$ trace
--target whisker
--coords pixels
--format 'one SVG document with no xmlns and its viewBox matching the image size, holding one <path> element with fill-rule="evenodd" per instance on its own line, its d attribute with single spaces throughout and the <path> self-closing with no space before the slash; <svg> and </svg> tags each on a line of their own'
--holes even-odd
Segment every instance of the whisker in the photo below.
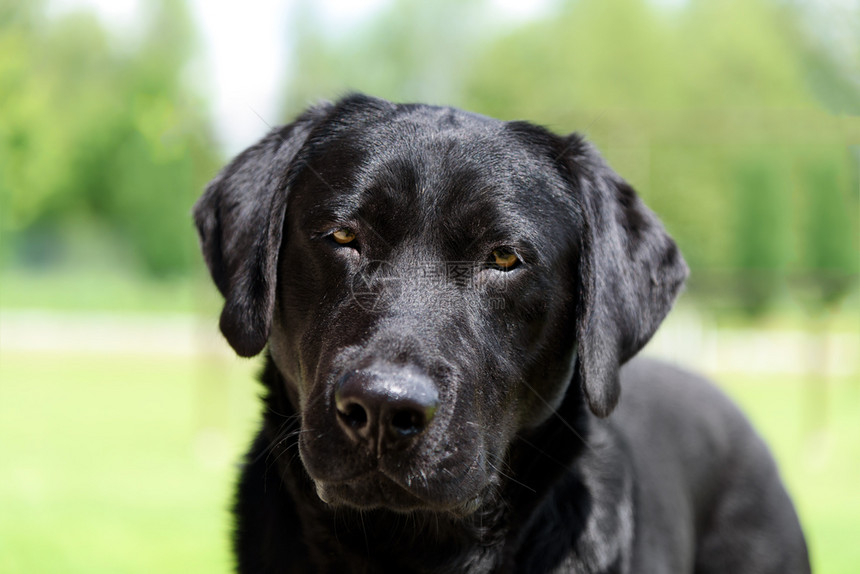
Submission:
<svg viewBox="0 0 860 574">
<path fill-rule="evenodd" d="M 289 440 L 298 436 L 303 432 L 307 432 L 311 429 L 305 429 L 295 428 L 296 423 L 300 423 L 301 417 L 301 413 L 296 413 L 293 415 L 284 415 L 267 406 L 269 411 L 285 419 L 279 427 L 275 437 L 257 456 L 251 463 L 255 463 L 259 461 L 261 457 L 268 456 L 271 452 L 286 440 Z M 305 409 L 314 405 L 316 401 L 322 400 L 323 395 L 318 395 L 305 405 Z"/>
<path fill-rule="evenodd" d="M 295 430 L 291 428 L 285 428 L 291 421 L 285 421 L 279 428 L 275 440 L 271 441 L 256 457 L 249 461 L 249 464 L 256 464 L 262 457 L 267 456 L 276 445 L 280 443 L 282 439 Z"/>
<path fill-rule="evenodd" d="M 267 411 L 288 421 L 299 419 L 301 417 L 300 413 L 296 412 L 288 415 L 288 414 L 281 413 L 277 411 L 268 404 L 264 404 Z"/>
<path fill-rule="evenodd" d="M 520 440 L 530 447 L 535 450 L 548 459 L 556 464 L 560 467 L 564 469 L 568 469 L 570 465 L 563 463 L 524 437 L 520 435 L 515 435 L 515 439 Z"/>
<path fill-rule="evenodd" d="M 519 485 L 533 493 L 536 493 L 536 490 L 535 490 L 524 483 L 518 480 L 512 476 L 502 471 L 499 467 L 495 465 L 487 458 L 487 464 L 497 472 L 501 475 L 514 483 Z"/>
<path fill-rule="evenodd" d="M 364 510 L 359 508 L 359 516 L 365 544 L 366 554 L 369 559 L 370 555 L 369 544 L 368 540 L 367 533 L 364 521 Z"/>
<path fill-rule="evenodd" d="M 586 447 L 594 454 L 599 456 L 599 454 L 576 430 L 567 420 L 558 413 L 556 408 L 549 404 L 525 379 L 521 379 L 521 383 L 533 393 L 543 404 L 549 408 L 553 416 L 555 417 L 577 437 L 582 443 Z"/>
<path fill-rule="evenodd" d="M 273 451 L 285 442 L 289 441 L 292 436 L 289 436 L 278 442 L 273 444 L 269 452 L 269 456 L 266 460 L 266 471 L 281 458 L 285 453 L 289 452 L 292 447 L 295 447 L 296 453 L 294 454 L 298 454 L 298 442 L 289 442 L 285 448 L 283 448 L 272 460 L 271 455 Z M 304 430 L 299 429 L 290 435 L 297 436 L 303 432 L 310 432 L 310 429 Z"/>
</svg>

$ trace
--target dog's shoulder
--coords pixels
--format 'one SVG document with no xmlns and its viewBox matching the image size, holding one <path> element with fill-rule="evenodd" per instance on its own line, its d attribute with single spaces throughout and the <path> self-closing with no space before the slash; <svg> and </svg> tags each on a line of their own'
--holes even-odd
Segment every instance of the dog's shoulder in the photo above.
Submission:
<svg viewBox="0 0 860 574">
<path fill-rule="evenodd" d="M 617 419 L 637 416 L 642 410 L 646 410 L 652 415 L 663 417 L 670 411 L 684 418 L 691 417 L 709 419 L 718 418 L 724 423 L 732 420 L 739 423 L 747 420 L 734 402 L 714 381 L 681 366 L 658 359 L 640 356 L 635 358 L 622 367 L 621 372 L 623 399 L 620 403 Z"/>
<path fill-rule="evenodd" d="M 731 463 L 738 464 L 748 459 L 770 458 L 765 444 L 736 403 L 713 381 L 676 365 L 650 358 L 640 357 L 632 360 L 621 370 L 622 396 L 618 409 L 609 417 L 613 423 L 633 446 L 633 453 L 643 454 L 652 459 L 674 460 L 689 472 L 710 472 Z"/>
<path fill-rule="evenodd" d="M 764 441 L 737 405 L 712 381 L 679 367 L 652 359 L 636 358 L 622 369 L 622 399 L 607 423 L 618 430 L 624 441 L 637 478 L 637 556 L 646 563 L 653 536 L 660 536 L 663 546 L 672 545 L 679 549 L 697 548 L 696 555 L 689 555 L 668 571 L 691 570 L 694 564 L 719 564 L 717 571 L 741 571 L 751 564 L 760 565 L 759 571 L 805 571 L 808 563 L 802 534 L 775 462 Z M 774 552 L 778 548 L 791 548 L 792 552 Z"/>
</svg>

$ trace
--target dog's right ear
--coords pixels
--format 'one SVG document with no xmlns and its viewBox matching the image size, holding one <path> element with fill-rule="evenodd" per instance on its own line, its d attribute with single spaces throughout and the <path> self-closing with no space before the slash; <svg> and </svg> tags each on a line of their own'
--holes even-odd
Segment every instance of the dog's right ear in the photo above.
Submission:
<svg viewBox="0 0 860 574">
<path fill-rule="evenodd" d="M 264 347 L 268 339 L 274 309 L 277 262 L 283 229 L 288 191 L 287 186 L 288 174 L 296 156 L 312 130 L 326 118 L 331 108 L 329 104 L 310 109 L 291 124 L 274 129 L 258 143 L 242 152 L 211 181 L 194 207 L 193 212 L 203 254 L 213 279 L 226 301 L 220 317 L 220 328 L 229 343 L 240 356 L 249 357 L 258 354 Z"/>
<path fill-rule="evenodd" d="M 590 408 L 595 415 L 605 417 L 614 409 L 620 394 L 619 368 L 647 343 L 671 308 L 688 274 L 688 268 L 676 245 L 654 213 L 644 205 L 630 185 L 611 169 L 596 149 L 575 133 L 567 138 L 562 156 L 578 194 L 583 222 L 583 235 L 580 247 L 577 371 Z"/>
</svg>

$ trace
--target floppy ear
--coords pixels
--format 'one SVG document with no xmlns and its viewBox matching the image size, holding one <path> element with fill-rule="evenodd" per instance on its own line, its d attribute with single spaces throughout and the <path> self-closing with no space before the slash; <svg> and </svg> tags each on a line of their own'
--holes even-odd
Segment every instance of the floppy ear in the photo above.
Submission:
<svg viewBox="0 0 860 574">
<path fill-rule="evenodd" d="M 578 188 L 584 218 L 584 232 L 581 246 L 579 276 L 580 287 L 577 330 L 578 348 L 577 371 L 590 408 L 595 415 L 605 417 L 613 410 L 620 396 L 619 367 L 634 356 L 650 339 L 670 309 L 688 274 L 688 269 L 677 247 L 655 214 L 643 204 L 631 186 L 613 171 L 594 148 L 575 133 L 568 138 L 565 155 L 567 166 Z"/>
<path fill-rule="evenodd" d="M 258 354 L 267 343 L 274 308 L 277 261 L 282 236 L 287 197 L 287 177 L 294 159 L 313 128 L 325 118 L 331 106 L 323 105 L 308 110 L 293 123 L 274 129 L 258 143 L 242 152 L 209 183 L 204 193 L 194 206 L 193 213 L 203 254 L 215 284 L 226 299 L 220 318 L 220 329 L 238 355 L 249 357 Z"/>
</svg>

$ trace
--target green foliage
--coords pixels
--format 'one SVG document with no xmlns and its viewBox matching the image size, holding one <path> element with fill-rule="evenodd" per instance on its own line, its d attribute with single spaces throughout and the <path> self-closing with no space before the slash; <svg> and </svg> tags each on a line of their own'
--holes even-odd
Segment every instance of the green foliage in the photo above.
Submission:
<svg viewBox="0 0 860 574">
<path fill-rule="evenodd" d="M 739 271 L 738 276 L 741 300 L 750 313 L 758 314 L 764 311 L 771 298 L 780 288 L 788 261 L 790 243 L 788 233 L 790 197 L 790 188 L 779 177 L 782 171 L 761 152 L 746 150 L 745 156 L 750 156 L 756 159 L 755 163 L 738 160 L 735 188 L 736 197 L 734 202 L 737 221 L 734 235 L 736 242 L 732 251 L 736 256 L 735 268 Z"/>
<path fill-rule="evenodd" d="M 0 32 L 0 197 L 2 201 L 3 260 L 20 264 L 63 263 L 75 249 L 74 236 L 99 228 L 102 241 L 123 246 L 117 263 L 161 275 L 187 270 L 196 244 L 189 220 L 190 206 L 206 179 L 213 173 L 217 159 L 207 148 L 208 126 L 199 100 L 182 80 L 182 70 L 191 54 L 191 29 L 186 9 L 180 1 L 168 0 L 146 4 L 148 10 L 134 40 L 113 38 L 92 14 L 83 12 L 52 19 L 41 17 L 41 6 L 29 2 L 4 0 L 3 13 L 15 15 L 2 21 Z M 33 253 L 34 242 L 42 246 Z"/>
<path fill-rule="evenodd" d="M 851 180 L 843 170 L 844 163 L 839 160 L 838 149 L 830 149 L 823 153 L 817 150 L 808 154 L 798 178 L 804 200 L 803 237 L 804 241 L 803 266 L 819 291 L 818 296 L 821 302 L 828 305 L 838 302 L 855 282 L 860 266 L 857 245 L 857 220 L 855 216 L 860 208 L 860 198 L 856 193 L 850 195 L 845 191 L 851 189 Z M 846 153 L 846 159 L 858 161 Z M 855 182 L 854 189 L 858 189 Z"/>
</svg>

